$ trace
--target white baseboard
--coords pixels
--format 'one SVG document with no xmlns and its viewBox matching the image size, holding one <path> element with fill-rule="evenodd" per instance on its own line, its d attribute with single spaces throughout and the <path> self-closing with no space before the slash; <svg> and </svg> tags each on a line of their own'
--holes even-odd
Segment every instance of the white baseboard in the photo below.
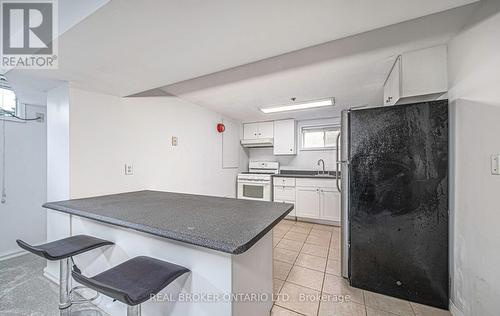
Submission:
<svg viewBox="0 0 500 316">
<path fill-rule="evenodd" d="M 449 303 L 449 309 L 452 315 L 455 316 L 464 316 L 464 315 L 463 311 L 456 306 L 452 300 L 450 300 Z"/>
<path fill-rule="evenodd" d="M 20 256 L 28 253 L 27 251 L 23 250 L 19 250 L 12 252 L 1 255 L 0 256 L 0 261 L 6 260 Z"/>
<path fill-rule="evenodd" d="M 0 261 L 6 260 L 20 256 L 26 254 L 30 253 L 29 252 L 19 248 L 19 250 L 17 250 L 5 253 L 4 254 L 0 254 Z M 39 245 L 47 242 L 44 240 L 32 244 Z"/>
<path fill-rule="evenodd" d="M 51 273 L 49 272 L 47 268 L 44 268 L 44 274 L 43 272 L 44 277 L 58 285 L 59 285 L 59 277 L 55 276 Z"/>
<path fill-rule="evenodd" d="M 318 224 L 328 225 L 341 227 L 341 223 L 338 221 L 333 221 L 317 219 L 308 218 L 300 217 L 296 217 L 296 220 L 306 222 Z M 287 217 L 289 217 L 288 215 Z"/>
<path fill-rule="evenodd" d="M 30 253 L 24 250 L 20 250 L 9 253 L 5 254 L 0 256 L 0 261 L 6 260 L 17 257 L 23 255 Z M 48 270 L 45 266 L 43 275 L 48 279 L 53 282 L 57 284 L 59 284 L 59 277 L 55 276 L 49 272 L 48 271 Z"/>
</svg>

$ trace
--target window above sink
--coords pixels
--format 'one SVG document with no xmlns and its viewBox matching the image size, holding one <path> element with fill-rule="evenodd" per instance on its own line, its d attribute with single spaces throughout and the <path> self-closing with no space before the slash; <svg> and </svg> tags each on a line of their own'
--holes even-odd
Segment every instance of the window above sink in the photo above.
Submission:
<svg viewBox="0 0 500 316">
<path fill-rule="evenodd" d="M 337 137 L 340 132 L 340 126 L 336 125 L 325 125 L 323 126 L 303 126 L 301 129 L 301 150 L 331 150 L 336 149 L 336 141 Z"/>
</svg>

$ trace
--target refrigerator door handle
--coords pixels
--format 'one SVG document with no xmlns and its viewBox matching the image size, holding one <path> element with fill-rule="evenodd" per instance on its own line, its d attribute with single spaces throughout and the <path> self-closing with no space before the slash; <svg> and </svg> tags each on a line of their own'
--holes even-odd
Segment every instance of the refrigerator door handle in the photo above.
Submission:
<svg viewBox="0 0 500 316">
<path fill-rule="evenodd" d="M 339 190 L 341 197 L 341 276 L 347 279 L 350 277 L 349 258 L 350 253 L 349 244 L 350 237 L 349 212 L 349 146 L 349 138 L 350 136 L 349 125 L 350 110 L 345 110 L 341 112 L 341 132 L 337 147 L 342 143 L 342 148 L 338 147 L 338 153 L 340 156 L 337 161 L 339 162 L 340 167 L 340 190 Z"/>
<path fill-rule="evenodd" d="M 336 139 L 336 160 L 337 162 L 341 161 L 340 152 L 341 152 L 340 148 L 340 144 L 341 132 L 339 132 Z"/>
<path fill-rule="evenodd" d="M 338 161 L 336 163 L 336 185 L 339 192 L 342 192 L 340 185 L 339 179 L 340 181 L 339 172 L 339 164 L 340 166 L 342 162 Z"/>
<path fill-rule="evenodd" d="M 341 192 L 341 189 L 339 179 L 340 181 L 339 172 L 339 165 L 342 163 L 341 160 L 339 153 L 340 153 L 340 145 L 339 147 L 341 134 L 340 131 L 338 135 L 337 134 L 336 145 L 336 185 L 339 192 Z"/>
</svg>

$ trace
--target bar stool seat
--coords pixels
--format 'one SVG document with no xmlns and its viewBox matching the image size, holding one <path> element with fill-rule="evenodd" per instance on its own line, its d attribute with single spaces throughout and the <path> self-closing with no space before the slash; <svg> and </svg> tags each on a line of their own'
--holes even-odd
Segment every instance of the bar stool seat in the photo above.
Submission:
<svg viewBox="0 0 500 316">
<path fill-rule="evenodd" d="M 72 275 L 75 280 L 80 283 L 105 295 L 117 300 L 130 306 L 134 306 L 142 303 L 148 300 L 180 276 L 190 270 L 186 268 L 175 264 L 144 256 L 139 256 L 124 262 L 116 266 L 93 277 L 85 277 L 78 271 L 73 270 Z"/>
<path fill-rule="evenodd" d="M 37 246 L 32 246 L 21 240 L 16 240 L 17 243 L 21 248 L 46 259 L 53 261 L 64 259 L 107 245 L 113 245 L 114 243 L 109 241 L 86 235 L 77 235 L 58 240 Z"/>
<path fill-rule="evenodd" d="M 141 315 L 140 304 L 150 299 L 152 295 L 156 295 L 168 285 L 180 276 L 190 271 L 187 268 L 168 262 L 149 257 L 141 256 L 133 258 L 122 263 L 91 278 L 84 276 L 77 270 L 73 270 L 72 274 L 74 279 L 80 283 L 103 294 L 128 305 L 127 311 L 127 315 Z"/>
<path fill-rule="evenodd" d="M 16 240 L 17 244 L 23 249 L 51 261 L 60 261 L 59 276 L 59 308 L 60 316 L 70 315 L 70 306 L 73 304 L 78 304 L 92 301 L 98 298 L 99 292 L 93 298 L 74 299 L 73 296 L 77 289 L 81 289 L 81 286 L 71 287 L 71 283 L 70 274 L 72 257 L 100 247 L 114 244 L 113 242 L 86 235 L 77 235 L 39 245 L 33 246 L 21 240 Z"/>
</svg>

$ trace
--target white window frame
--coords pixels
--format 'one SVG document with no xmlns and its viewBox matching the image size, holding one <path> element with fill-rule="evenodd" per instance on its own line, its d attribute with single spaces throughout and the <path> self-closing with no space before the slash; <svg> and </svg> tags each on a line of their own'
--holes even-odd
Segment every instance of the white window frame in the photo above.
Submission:
<svg viewBox="0 0 500 316">
<path fill-rule="evenodd" d="M 336 124 L 330 124 L 328 125 L 312 125 L 302 126 L 300 130 L 300 150 L 303 151 L 328 151 L 335 150 L 336 148 L 336 144 L 332 145 L 333 146 L 319 147 L 304 147 L 304 143 L 305 131 L 322 131 L 324 132 L 333 130 L 334 131 L 340 131 L 340 125 Z"/>
<path fill-rule="evenodd" d="M 0 122 L 3 121 L 7 121 L 24 124 L 28 122 L 24 120 L 20 120 L 9 115 L 5 113 L 0 113 Z M 18 117 L 25 118 L 26 116 L 26 104 L 17 102 L 16 111 L 14 114 Z"/>
<path fill-rule="evenodd" d="M 15 107 L 13 112 L 6 111 L 2 108 L 0 108 L 0 116 L 2 119 L 6 119 L 13 118 L 9 115 L 12 114 L 18 116 L 20 116 L 24 114 L 24 108 L 22 108 L 17 97 L 17 95 L 7 81 L 7 80 L 4 75 L 0 75 L 1 76 L 0 85 L 0 89 L 11 91 L 14 95 L 15 99 Z"/>
</svg>

